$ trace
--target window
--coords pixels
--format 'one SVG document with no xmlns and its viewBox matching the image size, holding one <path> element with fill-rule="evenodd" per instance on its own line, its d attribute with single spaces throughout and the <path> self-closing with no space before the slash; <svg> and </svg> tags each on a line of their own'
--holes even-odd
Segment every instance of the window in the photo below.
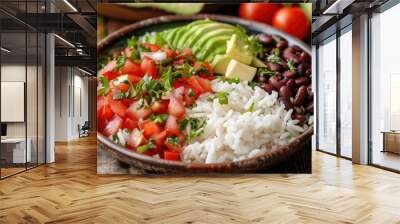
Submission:
<svg viewBox="0 0 400 224">
<path fill-rule="evenodd" d="M 345 157 L 352 158 L 352 38 L 351 25 L 342 31 L 340 38 L 340 103 L 340 154 Z"/>
<path fill-rule="evenodd" d="M 336 83 L 336 37 L 334 36 L 330 38 L 318 48 L 318 96 L 318 144 L 318 149 L 324 151 L 332 153 L 336 153 Z"/>
<path fill-rule="evenodd" d="M 371 162 L 376 165 L 387 167 L 393 169 L 400 170 L 400 149 L 399 151 L 400 134 L 396 135 L 398 137 L 390 137 L 391 139 L 384 139 L 384 132 L 400 131 L 400 105 L 399 101 L 400 91 L 400 72 L 399 59 L 400 46 L 398 42 L 400 38 L 400 34 L 397 29 L 392 29 L 397 26 L 400 19 L 400 5 L 397 5 L 381 13 L 373 15 L 371 19 L 371 93 L 370 103 L 371 105 L 370 118 L 372 123 L 370 132 L 371 136 L 372 145 Z"/>
</svg>

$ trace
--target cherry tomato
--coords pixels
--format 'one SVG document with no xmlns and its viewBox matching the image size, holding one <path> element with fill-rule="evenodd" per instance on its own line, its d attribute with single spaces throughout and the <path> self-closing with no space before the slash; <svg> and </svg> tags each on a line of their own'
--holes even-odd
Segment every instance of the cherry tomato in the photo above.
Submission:
<svg viewBox="0 0 400 224">
<path fill-rule="evenodd" d="M 171 94 L 170 99 L 169 105 L 168 106 L 168 110 L 169 114 L 178 117 L 182 117 L 185 113 L 185 108 L 184 106 L 175 96 Z"/>
<path fill-rule="evenodd" d="M 300 39 L 304 39 L 308 34 L 310 27 L 310 22 L 306 14 L 298 7 L 285 7 L 281 9 L 275 14 L 275 15 L 273 19 L 273 26 L 296 37 Z"/>
<path fill-rule="evenodd" d="M 171 115 L 170 115 L 167 120 L 165 127 L 168 136 L 177 136 L 181 134 L 181 131 L 179 129 L 179 125 L 175 116 Z"/>
<path fill-rule="evenodd" d="M 141 66 L 138 64 L 134 62 L 129 59 L 127 59 L 121 71 L 123 75 L 124 74 L 127 74 L 137 76 L 142 76 L 144 75 L 141 69 Z"/>
<path fill-rule="evenodd" d="M 257 21 L 268 24 L 272 24 L 273 18 L 276 12 L 282 7 L 281 4 L 267 3 L 243 3 L 241 4 L 240 5 L 239 12 L 239 16 L 246 19 Z"/>
<path fill-rule="evenodd" d="M 157 78 L 157 68 L 155 62 L 150 58 L 146 56 L 145 56 L 142 61 L 141 64 L 141 69 L 143 73 L 149 75 L 153 78 Z"/>
<path fill-rule="evenodd" d="M 159 114 L 163 114 L 167 113 L 168 109 L 168 107 L 169 101 L 167 100 L 164 100 L 160 101 L 154 102 L 152 106 L 151 107 L 151 111 L 152 109 L 153 113 Z"/>
<path fill-rule="evenodd" d="M 180 152 L 178 151 L 164 151 L 164 159 L 169 160 L 175 161 L 179 161 L 180 159 Z"/>
<path fill-rule="evenodd" d="M 104 128 L 103 133 L 108 137 L 113 135 L 117 133 L 122 124 L 123 120 L 117 115 L 115 115 L 111 121 L 107 123 L 106 127 Z"/>
<path fill-rule="evenodd" d="M 114 100 L 110 100 L 109 104 L 112 111 L 119 116 L 123 118 L 126 116 L 127 107 L 120 101 Z"/>
<path fill-rule="evenodd" d="M 146 121 L 143 125 L 143 135 L 147 138 L 151 137 L 152 136 L 160 133 L 161 132 L 161 128 L 154 122 L 150 121 Z"/>
</svg>

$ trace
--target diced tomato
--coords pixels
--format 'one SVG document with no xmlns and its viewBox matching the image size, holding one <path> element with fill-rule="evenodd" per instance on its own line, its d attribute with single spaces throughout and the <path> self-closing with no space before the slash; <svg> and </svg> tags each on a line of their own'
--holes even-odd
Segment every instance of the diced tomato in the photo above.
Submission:
<svg viewBox="0 0 400 224">
<path fill-rule="evenodd" d="M 155 62 L 150 58 L 146 56 L 145 56 L 142 61 L 141 64 L 141 69 L 143 73 L 149 75 L 153 78 L 157 78 L 157 68 Z"/>
<path fill-rule="evenodd" d="M 119 116 L 123 118 L 126 116 L 127 107 L 120 101 L 114 100 L 110 100 L 109 105 L 110 103 L 110 107 L 113 112 Z"/>
<path fill-rule="evenodd" d="M 137 126 L 137 121 L 136 121 L 132 119 L 127 117 L 123 122 L 121 127 L 122 129 L 126 128 L 132 130 L 136 128 L 137 128 L 138 124 Z"/>
<path fill-rule="evenodd" d="M 164 159 L 169 160 L 175 161 L 179 161 L 180 159 L 180 152 L 178 151 L 164 151 Z"/>
<path fill-rule="evenodd" d="M 195 76 L 191 76 L 189 79 L 188 83 L 189 85 L 195 93 L 197 97 L 198 96 L 202 94 L 203 92 L 204 94 L 204 90 L 198 80 Z"/>
<path fill-rule="evenodd" d="M 127 109 L 127 113 L 126 115 L 133 119 L 137 120 L 141 118 L 145 118 L 150 115 L 152 111 L 151 110 L 150 108 L 145 108 L 143 107 L 139 109 L 138 106 L 138 102 L 134 102 L 134 103 L 130 105 L 131 106 Z"/>
<path fill-rule="evenodd" d="M 124 105 L 128 107 L 133 103 L 135 102 L 135 100 L 131 98 L 131 99 L 124 98 L 120 100 Z"/>
<path fill-rule="evenodd" d="M 173 59 L 176 55 L 175 51 L 171 50 L 173 49 L 166 48 L 165 50 L 164 48 L 164 52 L 166 53 L 168 59 Z"/>
<path fill-rule="evenodd" d="M 175 60 L 173 63 L 173 65 L 177 66 L 182 65 L 184 64 L 185 60 L 183 59 L 178 59 L 180 60 Z"/>
<path fill-rule="evenodd" d="M 168 150 L 177 151 L 181 151 L 182 149 L 181 145 L 179 144 L 175 144 L 168 142 L 168 139 L 167 139 L 164 144 L 167 148 Z"/>
<path fill-rule="evenodd" d="M 115 69 L 117 65 L 117 64 L 116 60 L 113 60 L 109 62 L 108 63 L 99 73 L 101 73 L 99 74 L 107 78 L 108 80 L 112 80 L 119 76 L 119 74 Z"/>
<path fill-rule="evenodd" d="M 123 75 L 124 74 L 127 74 L 137 76 L 143 76 L 143 71 L 142 73 L 141 67 L 140 65 L 134 62 L 129 59 L 126 59 L 125 63 L 121 71 Z"/>
<path fill-rule="evenodd" d="M 127 92 L 129 89 L 129 84 L 125 83 L 120 83 L 119 82 L 118 87 L 121 92 Z"/>
<path fill-rule="evenodd" d="M 142 132 L 137 129 L 134 129 L 129 136 L 127 142 L 131 147 L 136 148 L 141 145 L 145 144 L 146 142 L 146 140 L 143 135 Z"/>
<path fill-rule="evenodd" d="M 138 82 L 142 79 L 142 76 L 132 75 L 128 74 L 128 79 L 130 83 L 134 84 Z"/>
<path fill-rule="evenodd" d="M 192 105 L 195 101 L 195 95 L 191 95 L 194 94 L 193 90 L 190 88 L 185 88 L 184 99 L 184 100 L 186 104 L 186 106 L 188 106 Z"/>
<path fill-rule="evenodd" d="M 199 75 L 200 77 L 205 78 L 209 80 L 212 80 L 213 78 L 213 74 L 211 65 L 207 62 L 204 62 L 196 61 L 194 65 L 194 69 L 197 70 L 203 69 L 202 68 L 206 70 L 205 72 L 201 72 Z"/>
<path fill-rule="evenodd" d="M 212 91 L 212 87 L 211 82 L 207 79 L 199 77 L 196 77 L 196 78 L 198 82 L 201 86 L 204 91 L 206 92 L 210 92 Z"/>
<path fill-rule="evenodd" d="M 108 137 L 113 135 L 117 133 L 122 124 L 123 120 L 117 115 L 115 115 L 110 122 L 109 121 L 103 131 L 104 134 Z"/>
<path fill-rule="evenodd" d="M 154 44 L 148 43 L 143 43 L 143 45 L 147 48 L 151 50 L 149 51 L 156 52 L 159 50 L 160 50 L 160 46 Z"/>
<path fill-rule="evenodd" d="M 152 111 L 157 114 L 165 114 L 168 110 L 169 100 L 161 100 L 163 101 L 158 101 L 154 102 L 152 106 L 151 107 Z"/>
<path fill-rule="evenodd" d="M 102 119 L 107 120 L 111 119 L 114 114 L 109 105 L 105 105 L 101 107 L 97 110 L 97 114 L 98 118 Z"/>
<path fill-rule="evenodd" d="M 181 131 L 180 131 L 178 122 L 176 117 L 172 115 L 170 115 L 167 120 L 165 127 L 168 136 L 177 136 L 181 135 Z"/>
<path fill-rule="evenodd" d="M 160 147 L 164 145 L 164 142 L 167 136 L 167 131 L 165 130 L 161 132 L 152 136 L 152 137 L 154 140 L 157 146 Z"/>
<path fill-rule="evenodd" d="M 147 138 L 151 137 L 152 136 L 160 133 L 161 132 L 161 128 L 154 122 L 150 121 L 146 121 L 143 125 L 143 135 Z"/>
<path fill-rule="evenodd" d="M 175 89 L 176 89 L 182 86 L 184 86 L 184 85 L 186 82 L 186 78 L 181 78 L 183 77 L 179 78 L 175 80 L 174 79 L 173 86 Z"/>
<path fill-rule="evenodd" d="M 181 102 L 183 101 L 184 91 L 184 87 L 182 86 L 180 87 L 175 89 L 173 93 L 176 99 L 180 101 Z"/>
<path fill-rule="evenodd" d="M 185 113 L 185 108 L 183 104 L 172 94 L 170 96 L 170 101 L 168 106 L 168 110 L 169 114 L 178 117 L 182 117 Z"/>
</svg>

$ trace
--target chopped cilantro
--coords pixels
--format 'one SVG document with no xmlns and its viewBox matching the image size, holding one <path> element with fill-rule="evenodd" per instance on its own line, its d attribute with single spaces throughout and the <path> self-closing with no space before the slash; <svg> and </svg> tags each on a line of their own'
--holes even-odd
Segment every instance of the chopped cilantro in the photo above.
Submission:
<svg viewBox="0 0 400 224">
<path fill-rule="evenodd" d="M 150 119 L 156 123 L 163 123 L 167 120 L 168 116 L 167 114 L 160 114 L 156 115 L 155 114 L 151 115 Z"/>
<path fill-rule="evenodd" d="M 247 110 L 247 112 L 253 112 L 254 110 L 255 103 L 253 102 Z"/>
<path fill-rule="evenodd" d="M 219 102 L 221 105 L 226 104 L 228 104 L 228 97 L 229 93 L 225 92 L 218 92 L 217 94 Z"/>
<path fill-rule="evenodd" d="M 266 67 L 261 67 L 256 69 L 258 69 L 258 74 L 264 76 L 273 76 L 277 74 L 277 72 L 273 71 Z"/>
<path fill-rule="evenodd" d="M 190 97 L 194 97 L 195 95 L 195 94 L 191 88 L 189 88 L 188 93 L 189 98 Z"/>
<path fill-rule="evenodd" d="M 122 55 L 118 57 L 117 60 L 116 70 L 120 70 L 125 64 L 127 58 L 125 57 L 127 56 Z"/>
<path fill-rule="evenodd" d="M 154 144 L 153 140 L 150 140 L 148 143 L 138 147 L 136 150 L 141 153 L 143 153 L 151 149 L 155 148 L 155 144 Z"/>
<path fill-rule="evenodd" d="M 185 130 L 188 123 L 188 120 L 187 119 L 183 119 L 183 120 L 179 122 L 179 128 L 181 131 Z"/>
<path fill-rule="evenodd" d="M 277 64 L 284 65 L 284 61 L 278 56 L 274 54 L 272 54 L 267 57 L 267 61 L 272 63 Z"/>
<path fill-rule="evenodd" d="M 97 95 L 101 95 L 104 96 L 108 93 L 109 89 L 109 80 L 105 77 L 101 76 L 99 77 L 100 87 L 98 88 Z"/>
<path fill-rule="evenodd" d="M 291 60 L 290 59 L 287 63 L 288 67 L 291 72 L 296 72 L 296 67 L 294 66 L 294 62 Z"/>
<path fill-rule="evenodd" d="M 175 136 L 173 137 L 168 137 L 166 140 L 167 142 L 174 145 L 178 145 L 179 143 L 179 138 Z"/>
</svg>

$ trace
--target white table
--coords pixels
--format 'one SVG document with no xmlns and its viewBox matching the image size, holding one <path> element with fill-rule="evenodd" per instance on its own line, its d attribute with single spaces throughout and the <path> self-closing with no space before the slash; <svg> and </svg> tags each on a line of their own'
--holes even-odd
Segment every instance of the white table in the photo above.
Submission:
<svg viewBox="0 0 400 224">
<path fill-rule="evenodd" d="M 28 143 L 26 149 L 26 153 L 25 150 L 25 138 L 3 138 L 1 139 L 2 149 L 4 148 L 2 147 L 12 147 L 12 163 L 20 163 L 31 162 L 31 158 L 32 156 L 31 151 L 31 147 L 32 143 L 30 138 L 27 138 L 26 142 Z"/>
</svg>

